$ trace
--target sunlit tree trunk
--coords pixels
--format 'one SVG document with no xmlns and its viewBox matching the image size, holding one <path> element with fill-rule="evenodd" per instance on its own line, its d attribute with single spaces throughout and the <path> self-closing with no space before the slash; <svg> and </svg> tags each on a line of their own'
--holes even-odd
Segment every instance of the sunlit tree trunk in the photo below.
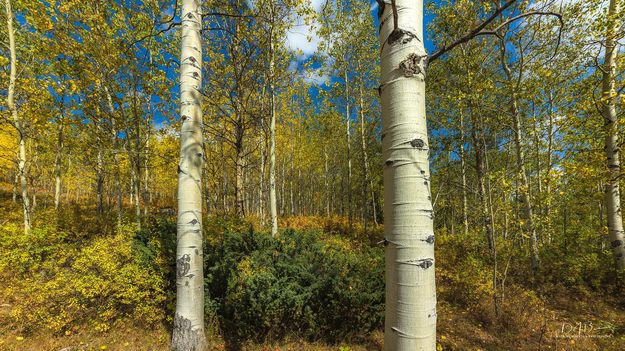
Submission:
<svg viewBox="0 0 625 351">
<path fill-rule="evenodd" d="M 271 112 L 270 117 L 270 126 L 269 130 L 270 134 L 269 163 L 269 180 L 271 228 L 271 233 L 274 238 L 278 232 L 278 221 L 276 197 L 276 168 L 276 117 L 275 94 L 275 58 L 274 29 L 272 24 L 269 32 L 270 48 L 269 82 L 270 92 L 270 108 Z M 284 188 L 281 194 L 284 199 Z"/>
<path fill-rule="evenodd" d="M 516 158 L 517 174 L 520 184 L 519 189 L 523 206 L 526 222 L 525 229 L 529 236 L 530 254 L 530 265 L 533 273 L 537 273 L 540 267 L 537 239 L 536 226 L 533 216 L 533 210 L 530 195 L 530 187 L 525 166 L 525 156 L 522 143 L 522 131 L 521 118 L 518 103 L 518 94 L 513 82 L 515 80 L 509 67 L 506 60 L 505 49 L 505 42 L 502 36 L 500 45 L 501 53 L 501 64 L 507 78 L 510 97 L 510 111 L 513 121 L 513 135 Z"/>
<path fill-rule="evenodd" d="M 265 211 L 264 207 L 265 205 L 264 201 L 265 185 L 265 152 L 264 147 L 265 143 L 264 126 L 264 121 L 265 120 L 261 119 L 259 137 L 259 152 L 260 156 L 259 177 L 259 189 L 258 193 L 259 199 L 258 204 L 258 208 L 260 223 L 261 227 L 265 225 Z"/>
<path fill-rule="evenodd" d="M 115 177 L 115 188 L 117 200 L 116 199 L 117 225 L 120 226 L 122 221 L 122 216 L 123 196 L 121 182 L 121 172 L 119 158 L 119 142 L 118 133 L 115 120 L 115 109 L 110 91 L 106 85 L 104 85 L 104 91 L 106 96 L 109 113 L 109 117 L 111 122 L 113 149 L 113 157 Z"/>
<path fill-rule="evenodd" d="M 206 340 L 204 332 L 203 250 L 202 245 L 202 195 L 201 178 L 203 159 L 202 112 L 201 108 L 202 54 L 201 37 L 200 33 L 202 20 L 199 0 L 182 0 L 181 56 L 180 61 L 181 132 L 180 137 L 180 162 L 178 166 L 178 209 L 177 232 L 176 273 L 176 308 L 172 338 L 172 351 L 197 351 L 206 349 Z"/>
<path fill-rule="evenodd" d="M 605 146 L 608 174 L 605 189 L 606 213 L 611 244 L 614 254 L 617 269 L 621 270 L 625 269 L 625 248 L 624 244 L 625 236 L 622 216 L 619 181 L 621 174 L 618 132 L 618 124 L 616 108 L 615 74 L 616 68 L 616 59 L 618 53 L 616 35 L 620 28 L 620 22 L 617 17 L 619 13 L 619 7 L 618 0 L 610 0 L 608 14 L 605 47 L 605 57 L 603 70 L 602 99 L 602 113 L 605 125 Z"/>
<path fill-rule="evenodd" d="M 58 124 L 57 129 L 57 147 L 55 161 L 54 165 L 55 185 L 54 199 L 54 203 L 55 211 L 59 209 L 60 205 L 62 181 L 61 177 L 62 173 L 62 154 L 64 145 L 63 132 L 64 127 L 61 119 L 57 119 Z"/>
<path fill-rule="evenodd" d="M 348 218 L 349 232 L 351 233 L 353 230 L 353 210 L 352 187 L 352 171 L 351 148 L 351 134 L 350 121 L 351 123 L 350 106 L 349 83 L 347 72 L 346 68 L 343 73 L 344 73 L 345 89 L 345 104 L 346 102 L 345 111 L 346 134 L 347 152 L 347 186 L 348 210 Z"/>
<path fill-rule="evenodd" d="M 430 175 L 428 158 L 429 146 L 426 123 L 425 100 L 425 82 L 427 55 L 424 47 L 423 24 L 423 0 L 394 0 L 392 4 L 381 2 L 379 10 L 380 22 L 381 66 L 382 146 L 384 165 L 384 228 L 386 248 L 385 262 L 386 274 L 385 350 L 391 351 L 436 350 L 436 304 L 433 215 L 430 187 Z"/>
<path fill-rule="evenodd" d="M 101 216 L 104 212 L 103 194 L 104 188 L 103 190 L 104 184 L 104 157 L 101 145 L 97 152 L 96 177 L 96 200 L 97 204 L 96 211 Z"/>
<path fill-rule="evenodd" d="M 468 235 L 469 226 L 468 221 L 468 213 L 467 190 L 466 163 L 465 147 L 464 146 L 465 142 L 464 127 L 464 114 L 461 107 L 459 112 L 460 126 L 460 156 L 461 170 L 462 204 L 462 213 L 463 233 L 465 236 Z"/>
<path fill-rule="evenodd" d="M 361 151 L 363 155 L 363 177 L 362 181 L 363 211 L 363 218 L 365 233 L 367 230 L 367 226 L 370 213 L 373 213 L 374 224 L 378 225 L 375 213 L 375 199 L 373 190 L 373 186 L 369 189 L 369 185 L 372 185 L 370 180 L 369 161 L 367 147 L 367 143 L 365 127 L 365 118 L 363 90 L 362 83 L 359 86 L 359 101 L 361 144 Z M 369 190 L 371 191 L 371 212 L 370 210 L 368 198 Z"/>
<path fill-rule="evenodd" d="M 7 100 L 7 108 L 11 111 L 12 119 L 18 134 L 18 172 L 22 199 L 24 227 L 25 233 L 30 233 L 31 227 L 31 221 L 30 204 L 28 192 L 27 172 L 26 165 L 26 146 L 25 125 L 24 121 L 20 119 L 15 101 L 15 94 L 17 75 L 17 56 L 15 42 L 15 35 L 13 25 L 13 14 L 10 0 L 6 0 L 5 4 L 7 20 L 7 33 L 9 41 L 10 61 L 10 73 Z"/>
</svg>

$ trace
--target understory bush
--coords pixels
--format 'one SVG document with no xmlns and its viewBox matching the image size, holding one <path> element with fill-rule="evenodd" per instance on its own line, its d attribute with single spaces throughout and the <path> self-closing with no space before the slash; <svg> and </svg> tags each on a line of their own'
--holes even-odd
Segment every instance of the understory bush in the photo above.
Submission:
<svg viewBox="0 0 625 351">
<path fill-rule="evenodd" d="M 35 228 L 30 235 L 25 235 L 20 227 L 13 225 L 4 225 L 0 231 L 0 276 L 4 283 L 0 293 L 10 308 L 10 317 L 17 328 L 26 331 L 43 328 L 56 333 L 70 333 L 85 324 L 96 330 L 105 331 L 118 322 L 129 321 L 141 325 L 151 325 L 165 319 L 163 304 L 167 299 L 166 278 L 141 261 L 141 255 L 137 254 L 133 227 L 127 226 L 118 229 L 116 234 L 96 236 L 79 241 L 69 240 L 69 235 L 51 226 Z"/>
<path fill-rule="evenodd" d="M 384 294 L 382 249 L 358 247 L 345 240 L 324 238 L 319 232 L 286 230 L 275 239 L 265 233 L 227 233 L 220 242 L 208 243 L 205 250 L 206 303 L 216 309 L 220 319 L 222 332 L 226 339 L 238 341 L 266 341 L 291 336 L 334 341 L 365 333 L 382 326 Z"/>
</svg>

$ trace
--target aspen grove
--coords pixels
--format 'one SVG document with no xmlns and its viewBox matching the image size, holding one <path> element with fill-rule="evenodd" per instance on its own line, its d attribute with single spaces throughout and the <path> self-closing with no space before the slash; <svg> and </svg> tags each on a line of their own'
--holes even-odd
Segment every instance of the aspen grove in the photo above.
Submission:
<svg viewBox="0 0 625 351">
<path fill-rule="evenodd" d="M 477 350 L 624 350 L 625 332 L 625 231 L 623 222 L 621 153 L 625 88 L 625 3 L 617 0 L 4 0 L 0 32 L 0 350 L 354 350 L 416 351 Z"/>
</svg>

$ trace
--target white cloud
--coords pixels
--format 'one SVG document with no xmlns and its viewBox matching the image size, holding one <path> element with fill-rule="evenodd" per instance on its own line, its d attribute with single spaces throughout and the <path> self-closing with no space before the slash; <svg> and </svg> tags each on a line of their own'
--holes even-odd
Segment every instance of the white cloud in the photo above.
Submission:
<svg viewBox="0 0 625 351">
<path fill-rule="evenodd" d="M 327 85 L 330 81 L 330 77 L 328 74 L 324 73 L 319 69 L 315 70 L 305 70 L 305 71 L 301 73 L 302 78 L 307 82 L 311 84 L 320 85 Z"/>
<path fill-rule="evenodd" d="M 304 60 L 317 52 L 322 40 L 316 29 L 320 27 L 319 18 L 316 16 L 311 19 L 307 22 L 305 18 L 294 13 L 292 15 L 292 19 L 295 24 L 286 34 L 286 44 L 289 49 L 297 54 L 299 60 Z M 310 0 L 310 6 L 318 15 L 327 2 L 332 0 Z"/>
</svg>

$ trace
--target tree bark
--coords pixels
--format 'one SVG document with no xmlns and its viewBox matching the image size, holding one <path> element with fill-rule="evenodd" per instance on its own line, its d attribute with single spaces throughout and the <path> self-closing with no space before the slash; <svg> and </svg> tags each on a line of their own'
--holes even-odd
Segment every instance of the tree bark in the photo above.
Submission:
<svg viewBox="0 0 625 351">
<path fill-rule="evenodd" d="M 116 125 L 114 112 L 115 110 L 111 94 L 107 86 L 104 84 L 104 91 L 106 95 L 109 115 L 111 122 L 113 149 L 113 157 L 115 177 L 116 196 L 117 198 L 116 202 L 117 222 L 118 227 L 121 225 L 122 219 L 123 193 L 121 183 L 121 169 L 119 159 L 119 144 L 118 131 Z"/>
<path fill-rule="evenodd" d="M 351 140 L 350 121 L 351 123 L 350 109 L 349 82 L 346 68 L 343 73 L 344 73 L 345 89 L 345 100 L 346 105 L 345 110 L 346 132 L 347 154 L 347 182 L 348 212 L 348 221 L 349 233 L 352 233 L 353 229 L 353 210 L 352 187 L 352 171 L 351 148 Z"/>
<path fill-rule="evenodd" d="M 377 220 L 375 212 L 375 195 L 373 190 L 373 186 L 370 175 L 368 154 L 367 147 L 367 141 L 365 129 L 365 119 L 364 102 L 362 82 L 359 86 L 360 121 L 361 143 L 361 151 L 363 155 L 363 175 L 362 184 L 363 192 L 362 190 L 363 200 L 363 219 L 365 231 L 366 233 L 369 215 L 372 214 L 375 226 L 377 226 Z M 371 209 L 369 206 L 368 195 L 371 190 Z"/>
<path fill-rule="evenodd" d="M 181 33 L 180 84 L 181 107 L 180 162 L 178 168 L 178 203 L 176 269 L 176 310 L 172 335 L 172 351 L 205 350 L 207 345 L 204 329 L 204 298 L 202 232 L 202 194 L 201 179 L 203 159 L 202 108 L 201 90 L 202 78 L 202 45 L 200 32 L 202 23 L 199 0 L 182 0 L 181 18 L 182 20 Z"/>
<path fill-rule="evenodd" d="M 514 144 L 516 156 L 517 175 L 520 182 L 519 192 L 523 203 L 523 207 L 526 221 L 525 230 L 529 235 L 530 255 L 532 273 L 536 274 L 540 267 L 540 263 L 538 251 L 536 227 L 533 216 L 533 212 L 530 195 L 530 187 L 525 166 L 525 157 L 522 142 L 522 129 L 520 112 L 518 106 L 518 95 L 515 87 L 513 81 L 512 73 L 507 63 L 506 58 L 505 43 L 502 36 L 500 47 L 501 49 L 501 64 L 506 76 L 511 101 L 510 106 L 510 112 L 513 119 L 513 124 Z"/>
<path fill-rule="evenodd" d="M 269 33 L 270 45 L 269 84 L 270 92 L 270 107 L 271 111 L 270 118 L 270 130 L 269 167 L 269 180 L 271 228 L 271 234 L 273 238 L 278 235 L 278 221 L 276 197 L 276 179 L 275 181 L 276 171 L 275 169 L 276 165 L 276 118 L 275 93 L 275 59 L 274 34 L 274 28 L 271 24 Z M 284 198 L 284 188 L 281 196 Z"/>
<path fill-rule="evenodd" d="M 606 214 L 609 233 L 617 270 L 625 270 L 625 248 L 624 244 L 625 238 L 622 215 L 619 182 L 621 169 L 620 164 L 620 150 L 618 134 L 618 124 L 616 108 L 615 73 L 616 69 L 617 45 L 616 34 L 620 28 L 620 24 L 617 18 L 620 7 L 617 0 L 610 0 L 609 4 L 605 45 L 605 55 L 603 71 L 602 94 L 602 113 L 605 125 L 605 144 L 607 171 L 607 179 L 605 187 Z"/>
<path fill-rule="evenodd" d="M 467 186 L 466 167 L 466 158 L 464 146 L 465 142 L 464 127 L 464 114 L 461 106 L 459 113 L 460 123 L 460 148 L 461 177 L 462 195 L 462 213 L 463 233 L 466 237 L 468 234 L 469 229 L 468 218 Z"/>
<path fill-rule="evenodd" d="M 60 206 L 62 181 L 61 177 L 62 173 L 62 156 L 64 144 L 63 133 L 63 127 L 62 119 L 57 120 L 58 125 L 57 130 L 57 148 L 54 166 L 55 184 L 54 200 L 54 204 L 55 210 L 59 210 Z"/>
<path fill-rule="evenodd" d="M 11 111 L 12 119 L 18 134 L 18 157 L 17 161 L 18 167 L 19 181 L 21 188 L 22 203 L 23 211 L 24 229 L 25 233 L 29 234 L 31 230 L 31 213 L 30 202 L 28 192 L 27 171 L 26 164 L 27 160 L 26 147 L 25 122 L 19 116 L 17 107 L 15 103 L 15 94 L 17 75 L 17 55 L 15 41 L 15 35 L 13 25 L 13 12 L 10 0 L 5 0 L 5 4 L 7 19 L 7 33 L 9 41 L 10 61 L 10 73 L 7 100 L 7 108 Z"/>
<path fill-rule="evenodd" d="M 425 102 L 425 77 L 427 56 L 424 45 L 423 26 L 423 0 L 396 0 L 379 7 L 380 24 L 381 64 L 382 147 L 384 164 L 384 213 L 386 284 L 385 350 L 392 351 L 425 350 L 432 351 L 436 349 L 436 304 L 433 215 L 430 187 L 430 176 L 428 156 L 429 148 L 426 123 Z"/>
</svg>

